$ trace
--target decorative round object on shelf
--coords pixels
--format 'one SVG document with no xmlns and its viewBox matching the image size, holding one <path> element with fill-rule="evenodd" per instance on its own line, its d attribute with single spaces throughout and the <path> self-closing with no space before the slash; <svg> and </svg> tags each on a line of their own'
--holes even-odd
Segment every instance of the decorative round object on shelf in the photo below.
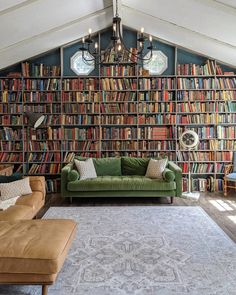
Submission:
<svg viewBox="0 0 236 295">
<path fill-rule="evenodd" d="M 194 131 L 190 130 L 186 130 L 186 131 L 182 133 L 179 139 L 182 146 L 184 148 L 188 150 L 194 149 L 198 144 L 199 142 L 199 138 L 198 134 Z"/>
</svg>

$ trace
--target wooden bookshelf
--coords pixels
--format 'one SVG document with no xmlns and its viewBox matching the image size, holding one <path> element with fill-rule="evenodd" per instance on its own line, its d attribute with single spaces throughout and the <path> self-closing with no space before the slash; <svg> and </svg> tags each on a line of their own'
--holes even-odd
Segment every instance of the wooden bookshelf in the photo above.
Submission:
<svg viewBox="0 0 236 295">
<path fill-rule="evenodd" d="M 206 189 L 211 182 L 211 190 L 221 190 L 223 173 L 225 164 L 232 162 L 233 152 L 236 146 L 236 76 L 228 71 L 226 75 L 216 60 L 206 60 L 200 64 L 180 63 L 178 59 L 178 51 L 176 47 L 175 66 L 175 72 L 158 76 L 143 76 L 141 67 L 133 61 L 128 60 L 117 65 L 110 61 L 100 65 L 98 74 L 91 76 L 67 76 L 61 73 L 59 66 L 50 67 L 42 65 L 32 65 L 26 62 L 21 76 L 16 78 L 0 77 L 0 160 L 2 164 L 11 163 L 15 165 L 15 169 L 27 175 L 45 175 L 47 179 L 48 191 L 53 191 L 58 186 L 61 167 L 72 160 L 76 154 L 87 157 L 105 157 L 122 156 L 151 157 L 166 156 L 182 167 L 184 176 L 183 189 L 188 189 L 186 180 L 188 169 L 187 163 L 188 153 L 179 146 L 179 137 L 187 128 L 196 131 L 200 138 L 199 149 L 190 153 L 190 163 L 192 172 L 194 189 Z M 27 144 L 27 137 L 26 118 L 21 114 L 26 111 L 45 113 L 45 121 L 37 130 L 29 129 L 29 140 Z"/>
</svg>

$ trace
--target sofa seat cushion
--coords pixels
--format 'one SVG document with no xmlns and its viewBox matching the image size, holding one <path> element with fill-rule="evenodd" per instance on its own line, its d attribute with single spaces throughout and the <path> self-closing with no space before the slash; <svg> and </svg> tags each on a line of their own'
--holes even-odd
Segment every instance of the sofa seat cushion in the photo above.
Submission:
<svg viewBox="0 0 236 295">
<path fill-rule="evenodd" d="M 130 176 L 102 176 L 92 179 L 72 181 L 67 184 L 67 189 L 70 191 L 115 191 L 120 190 L 129 191 L 133 191 L 137 190 L 142 191 L 161 191 L 176 190 L 176 184 L 174 181 L 168 182 L 158 179 L 151 179 L 144 176 L 134 175 Z"/>
<path fill-rule="evenodd" d="M 73 220 L 61 220 L 53 219 L 51 220 L 27 220 L 15 222 L 0 222 L 0 269 L 0 273 L 31 274 L 54 274 L 58 272 L 64 261 L 68 249 L 74 236 L 76 224 Z"/>
</svg>

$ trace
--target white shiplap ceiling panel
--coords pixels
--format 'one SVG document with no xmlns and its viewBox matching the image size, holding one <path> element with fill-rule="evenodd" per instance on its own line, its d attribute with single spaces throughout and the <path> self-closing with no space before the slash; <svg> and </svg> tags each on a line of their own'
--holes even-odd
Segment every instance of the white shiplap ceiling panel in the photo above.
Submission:
<svg viewBox="0 0 236 295">
<path fill-rule="evenodd" d="M 45 33 L 31 38 L 27 40 L 23 41 L 19 44 L 13 45 L 7 48 L 0 51 L 0 68 L 4 68 L 14 63 L 13 61 L 14 59 L 15 63 L 40 54 L 41 53 L 46 52 L 54 48 L 56 48 L 62 45 L 70 42 L 79 38 L 82 38 L 88 27 L 95 28 L 101 30 L 105 27 L 109 27 L 112 13 L 112 7 L 105 9 L 97 14 L 87 18 L 83 18 L 78 21 L 74 21 L 66 25 L 61 27 L 54 30 L 48 31 Z M 18 52 L 16 57 L 15 52 Z"/>
<path fill-rule="evenodd" d="M 8 12 L 0 17 L 1 23 L 0 29 L 1 43 L 1 48 L 5 48 L 11 45 L 22 41 L 51 30 L 57 27 L 60 27 L 70 22 L 103 9 L 104 7 L 102 0 L 96 1 L 89 0 L 85 1 L 71 0 L 69 2 L 64 0 L 42 0 L 33 2 L 29 5 L 23 6 L 16 10 Z M 13 19 L 18 21 L 12 21 Z"/>
<path fill-rule="evenodd" d="M 149 0 L 142 1 L 128 0 L 123 0 L 124 5 L 142 12 L 147 15 L 161 19 L 178 26 L 200 34 L 216 40 L 236 46 L 236 10 L 230 8 L 211 0 L 155 0 L 157 1 Z"/>
<path fill-rule="evenodd" d="M 0 69 L 10 65 L 73 41 L 87 34 L 87 30 L 90 26 L 94 32 L 110 26 L 113 15 L 115 0 L 26 0 L 0 0 Z M 124 25 L 139 30 L 141 26 L 145 26 L 145 31 L 159 38 L 180 46 L 236 66 L 236 0 L 130 0 L 122 0 L 119 5 L 122 9 L 122 20 Z"/>
<path fill-rule="evenodd" d="M 22 4 L 24 2 L 30 2 L 27 0 L 0 0 L 0 13 L 5 10 L 12 8 L 12 10 L 15 6 L 19 6 L 19 4 Z"/>
</svg>

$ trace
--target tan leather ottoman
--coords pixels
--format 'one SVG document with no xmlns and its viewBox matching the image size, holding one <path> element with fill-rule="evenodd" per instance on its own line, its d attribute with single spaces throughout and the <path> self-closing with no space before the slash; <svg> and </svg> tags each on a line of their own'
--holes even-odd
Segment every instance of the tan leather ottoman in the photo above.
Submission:
<svg viewBox="0 0 236 295">
<path fill-rule="evenodd" d="M 76 230 L 76 223 L 72 220 L 53 219 L 49 220 L 33 220 L 11 221 L 0 221 L 0 284 L 9 284 L 42 285 L 42 294 L 45 295 L 47 294 L 48 285 L 53 284 L 63 264 L 75 234 Z"/>
</svg>

